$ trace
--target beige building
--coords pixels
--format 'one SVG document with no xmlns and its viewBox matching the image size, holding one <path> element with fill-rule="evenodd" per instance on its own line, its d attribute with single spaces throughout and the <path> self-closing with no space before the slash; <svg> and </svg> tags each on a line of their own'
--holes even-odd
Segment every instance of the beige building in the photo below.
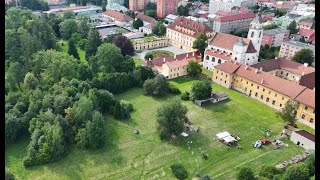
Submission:
<svg viewBox="0 0 320 180">
<path fill-rule="evenodd" d="M 131 40 L 134 47 L 134 50 L 138 51 L 140 50 L 156 48 L 161 47 L 168 46 L 169 44 L 169 39 L 165 38 L 160 38 L 148 39 L 142 38 L 140 39 L 133 39 Z"/>
<path fill-rule="evenodd" d="M 259 69 L 238 63 L 229 61 L 219 65 L 215 66 L 212 79 L 214 82 L 223 86 L 234 89 L 243 93 L 277 110 L 283 108 L 288 100 L 292 100 L 299 103 L 300 105 L 297 111 L 297 115 L 296 116 L 299 121 L 313 128 L 314 128 L 314 124 L 315 116 L 314 112 L 315 106 L 315 94 L 314 90 L 309 89 L 306 87 L 302 86 L 295 82 L 287 80 L 270 73 L 262 71 L 262 68 Z"/>
<path fill-rule="evenodd" d="M 297 41 L 284 41 L 286 42 L 282 42 L 279 54 L 279 57 L 283 57 L 287 59 L 291 59 L 295 54 L 297 52 L 303 49 L 311 49 L 314 53 L 315 51 L 315 46 L 313 45 L 308 44 Z"/>
<path fill-rule="evenodd" d="M 213 33 L 212 29 L 206 24 L 202 22 L 199 22 L 191 20 L 181 16 L 181 17 L 176 18 L 173 23 L 172 23 L 167 26 L 166 37 L 170 39 L 170 44 L 175 46 L 186 51 L 194 51 L 196 50 L 191 47 L 193 46 L 193 42 L 195 41 L 197 36 L 202 32 L 206 34 L 209 38 L 212 37 Z"/>
<path fill-rule="evenodd" d="M 147 66 L 152 68 L 153 70 L 169 79 L 176 78 L 182 76 L 184 76 L 188 74 L 187 69 L 188 63 L 191 61 L 195 61 L 199 62 L 201 61 L 201 57 L 200 53 L 196 52 L 193 52 L 189 53 L 181 54 L 163 58 L 161 58 L 153 60 L 147 60 L 142 63 L 143 66 Z"/>
<path fill-rule="evenodd" d="M 290 140 L 295 144 L 307 150 L 309 149 L 311 150 L 315 150 L 315 136 L 304 130 L 296 130 L 298 131 L 293 131 L 290 137 Z"/>
<path fill-rule="evenodd" d="M 132 24 L 134 19 L 129 16 L 120 12 L 114 10 L 108 9 L 104 12 L 104 17 L 105 17 L 113 21 L 116 25 L 123 26 L 127 26 Z"/>
</svg>

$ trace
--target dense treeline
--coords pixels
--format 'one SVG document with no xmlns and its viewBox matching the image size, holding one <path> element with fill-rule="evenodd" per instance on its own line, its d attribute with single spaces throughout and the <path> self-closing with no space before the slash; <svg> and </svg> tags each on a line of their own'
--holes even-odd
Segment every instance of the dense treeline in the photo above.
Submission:
<svg viewBox="0 0 320 180">
<path fill-rule="evenodd" d="M 128 119 L 134 107 L 128 102 L 123 100 L 117 100 L 112 93 L 121 93 L 132 87 L 142 87 L 145 80 L 155 77 L 151 68 L 141 67 L 135 67 L 132 57 L 125 54 L 123 50 L 113 44 L 103 43 L 97 31 L 87 26 L 86 19 L 81 17 L 76 19 L 69 16 L 61 17 L 53 15 L 41 18 L 34 16 L 30 10 L 11 8 L 6 11 L 5 32 L 6 37 L 5 44 L 5 73 L 6 77 L 5 84 L 5 141 L 6 145 L 13 143 L 20 137 L 24 136 L 31 137 L 24 163 L 25 166 L 38 165 L 55 161 L 64 157 L 68 152 L 68 147 L 73 144 L 80 148 L 93 149 L 103 146 L 105 139 L 105 131 L 109 129 L 105 125 L 104 114 L 112 114 L 117 119 Z M 70 50 L 69 54 L 60 51 L 56 43 L 59 37 L 73 42 L 73 52 L 76 45 L 81 43 L 87 54 L 88 64 L 79 61 Z M 70 29 L 70 23 L 74 29 Z M 83 26 L 87 28 L 78 28 Z"/>
</svg>

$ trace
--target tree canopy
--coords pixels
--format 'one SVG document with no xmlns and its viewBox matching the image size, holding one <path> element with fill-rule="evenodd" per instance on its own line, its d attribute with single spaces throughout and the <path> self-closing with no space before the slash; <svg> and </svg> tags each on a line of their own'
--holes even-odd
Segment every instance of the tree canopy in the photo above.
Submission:
<svg viewBox="0 0 320 180">
<path fill-rule="evenodd" d="M 292 124 L 296 124 L 295 123 L 297 119 L 296 118 L 296 113 L 299 106 L 300 105 L 292 100 L 288 100 L 283 108 L 278 112 L 277 111 L 277 115 L 279 115 L 283 120 Z"/>
<path fill-rule="evenodd" d="M 138 18 L 132 22 L 134 23 L 132 24 L 133 28 L 138 29 L 140 29 L 138 28 L 143 26 L 143 21 L 140 19 Z"/>
<path fill-rule="evenodd" d="M 294 56 L 293 55 L 292 60 L 296 61 L 297 62 L 302 64 L 307 63 L 309 64 L 307 65 L 312 65 L 312 62 L 313 64 L 315 58 L 314 56 L 314 52 L 312 50 L 308 49 L 301 49 L 300 51 L 296 52 Z"/>
<path fill-rule="evenodd" d="M 211 96 L 212 89 L 211 84 L 207 81 L 197 81 L 193 83 L 191 87 L 191 92 L 190 96 L 192 100 L 200 100 L 205 99 Z"/>
<path fill-rule="evenodd" d="M 187 68 L 187 71 L 189 75 L 194 76 L 195 76 L 201 73 L 202 71 L 202 67 L 198 62 L 194 61 L 189 61 Z"/>
<path fill-rule="evenodd" d="M 241 168 L 240 168 L 237 174 L 237 180 L 254 180 L 255 178 L 253 173 L 251 169 L 247 167 L 243 167 Z"/>
<path fill-rule="evenodd" d="M 201 33 L 197 36 L 196 40 L 193 43 L 193 44 L 192 48 L 197 49 L 201 54 L 201 55 L 203 59 L 205 49 L 208 45 L 207 40 L 208 42 L 208 38 L 205 33 Z"/>
<path fill-rule="evenodd" d="M 166 32 L 166 27 L 164 26 L 162 21 L 158 21 L 155 25 L 152 30 L 152 33 L 158 36 L 164 36 Z"/>
<path fill-rule="evenodd" d="M 112 43 L 116 45 L 117 47 L 121 49 L 121 53 L 123 56 L 130 55 L 134 55 L 134 48 L 132 43 L 127 37 L 120 35 L 118 36 L 117 36 L 113 39 Z"/>
<path fill-rule="evenodd" d="M 180 100 L 176 99 L 173 99 L 163 104 L 157 111 L 157 118 L 158 126 L 157 128 L 160 134 L 160 138 L 163 139 L 168 139 L 173 135 L 180 135 L 180 134 L 184 129 L 184 124 L 186 116 L 187 110 L 186 106 L 182 105 Z"/>
<path fill-rule="evenodd" d="M 295 34 L 298 30 L 297 28 L 297 24 L 295 20 L 293 20 L 287 27 L 288 31 L 289 29 L 291 34 Z"/>
</svg>

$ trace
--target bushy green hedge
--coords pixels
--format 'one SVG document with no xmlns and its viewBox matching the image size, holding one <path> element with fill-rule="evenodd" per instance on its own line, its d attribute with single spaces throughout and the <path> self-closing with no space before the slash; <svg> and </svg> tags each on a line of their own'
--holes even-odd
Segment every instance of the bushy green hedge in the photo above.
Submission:
<svg viewBox="0 0 320 180">
<path fill-rule="evenodd" d="M 188 175 L 188 174 L 185 168 L 180 164 L 173 164 L 171 167 L 172 171 L 177 178 L 181 180 L 186 178 Z"/>
</svg>

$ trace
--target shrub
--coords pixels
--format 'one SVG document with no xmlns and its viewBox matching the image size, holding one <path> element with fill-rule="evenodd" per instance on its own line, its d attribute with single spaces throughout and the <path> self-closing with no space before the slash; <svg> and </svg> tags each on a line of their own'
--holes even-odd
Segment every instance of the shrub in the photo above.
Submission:
<svg viewBox="0 0 320 180">
<path fill-rule="evenodd" d="M 305 162 L 305 163 L 309 170 L 309 176 L 311 176 L 315 175 L 315 155 L 313 154 L 307 158 Z"/>
<path fill-rule="evenodd" d="M 186 101 L 190 99 L 190 93 L 186 91 L 186 93 L 185 91 L 182 95 L 181 93 L 181 100 L 182 100 Z"/>
<path fill-rule="evenodd" d="M 308 165 L 302 164 L 296 164 L 289 166 L 286 170 L 286 171 L 283 176 L 285 180 L 299 179 L 300 180 L 308 180 L 309 178 L 309 170 L 307 166 Z"/>
<path fill-rule="evenodd" d="M 201 179 L 198 180 L 211 180 L 210 176 L 209 175 L 205 175 L 199 178 Z"/>
<path fill-rule="evenodd" d="M 121 101 L 117 101 L 114 108 L 114 115 L 115 119 L 129 119 L 130 117 L 130 113 L 133 109 L 133 106 L 128 102 L 124 100 L 119 100 Z"/>
<path fill-rule="evenodd" d="M 5 171 L 5 180 L 14 180 L 15 179 L 13 174 L 7 171 Z"/>
<path fill-rule="evenodd" d="M 169 92 L 172 94 L 181 94 L 181 92 L 178 88 L 171 84 L 169 84 Z"/>
<path fill-rule="evenodd" d="M 259 174 L 259 176 L 265 177 L 272 180 L 274 176 L 274 175 L 279 174 L 282 172 L 273 166 L 263 166 Z"/>
<path fill-rule="evenodd" d="M 188 174 L 185 168 L 180 164 L 175 164 L 171 166 L 172 171 L 177 178 L 180 179 L 185 179 L 188 175 Z"/>
<path fill-rule="evenodd" d="M 149 79 L 145 81 L 143 86 L 144 92 L 147 95 L 158 96 L 162 96 L 169 92 L 169 84 L 167 80 L 164 76 L 160 75 L 159 75 L 152 79 Z"/>
<path fill-rule="evenodd" d="M 255 180 L 254 174 L 253 173 L 251 169 L 247 167 L 243 167 L 238 171 L 237 178 L 239 180 Z"/>
</svg>

